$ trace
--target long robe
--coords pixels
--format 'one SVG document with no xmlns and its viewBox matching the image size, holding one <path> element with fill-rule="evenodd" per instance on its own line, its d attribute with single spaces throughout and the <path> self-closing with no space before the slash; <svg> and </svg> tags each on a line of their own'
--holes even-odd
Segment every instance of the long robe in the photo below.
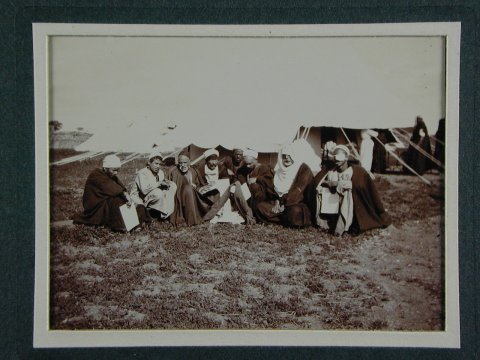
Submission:
<svg viewBox="0 0 480 360">
<path fill-rule="evenodd" d="M 373 228 L 382 228 L 390 225 L 391 220 L 384 208 L 380 197 L 373 181 L 365 169 L 357 165 L 351 165 L 353 170 L 353 174 L 351 179 L 352 183 L 353 207 L 354 207 L 353 221 L 349 232 L 356 233 L 360 233 Z M 313 184 L 315 190 L 329 169 L 328 168 L 324 168 L 314 179 Z M 332 226 L 337 222 L 335 221 L 329 221 L 329 225 Z"/>
<path fill-rule="evenodd" d="M 247 203 L 252 211 L 254 217 L 258 219 L 257 208 L 258 203 L 266 200 L 267 188 L 273 188 L 273 179 L 274 175 L 271 167 L 263 164 L 257 163 L 252 169 L 244 165 L 237 170 L 237 178 L 241 185 L 247 183 L 251 196 Z M 248 184 L 248 180 L 255 177 L 256 181 L 254 183 Z"/>
<path fill-rule="evenodd" d="M 175 183 L 170 182 L 170 187 L 166 189 L 161 188 L 161 183 L 165 180 L 165 176 L 162 170 L 159 170 L 158 174 L 154 174 L 147 166 L 137 172 L 136 178 L 131 190 L 131 197 L 136 203 L 144 205 L 148 209 L 152 209 L 160 212 L 160 217 L 164 219 L 171 215 L 174 210 L 176 187 Z"/>
<path fill-rule="evenodd" d="M 243 166 L 243 161 L 242 161 L 238 164 L 234 164 L 232 157 L 228 156 L 226 157 L 225 157 L 223 161 L 223 165 L 227 170 L 228 171 L 229 169 L 229 175 L 231 183 L 239 179 L 238 178 L 237 173 L 239 169 Z"/>
<path fill-rule="evenodd" d="M 239 212 L 247 224 L 255 223 L 252 211 L 244 197 L 240 187 L 235 185 L 234 193 L 230 193 L 230 187 L 222 193 L 214 191 L 202 196 L 211 202 L 211 206 L 207 213 L 203 216 L 203 221 L 211 221 L 230 199 L 233 208 Z M 230 183 L 234 183 L 237 174 L 230 175 L 227 168 L 223 163 L 218 166 L 218 179 L 229 179 Z M 198 167 L 198 173 L 203 183 L 209 183 L 205 174 L 205 163 L 201 163 Z"/>
<path fill-rule="evenodd" d="M 387 166 L 387 156 L 385 148 L 375 140 L 373 151 L 373 158 L 372 162 L 371 171 L 375 173 L 385 173 Z M 384 144 L 387 142 L 387 137 L 383 131 L 379 131 L 379 135 L 377 137 L 378 140 Z"/>
<path fill-rule="evenodd" d="M 116 231 L 125 231 L 126 229 L 120 212 L 119 207 L 125 204 L 127 201 L 123 194 L 126 190 L 124 186 L 117 177 L 110 177 L 101 169 L 95 169 L 89 175 L 86 182 L 83 195 L 83 205 L 84 209 L 83 213 L 75 214 L 73 218 L 74 223 L 81 224 L 98 226 L 103 225 L 107 226 Z M 150 220 L 143 206 L 136 207 L 140 223 Z"/>
<path fill-rule="evenodd" d="M 299 168 L 288 192 L 281 197 L 275 192 L 272 181 L 271 186 L 266 188 L 266 200 L 257 204 L 256 213 L 261 222 L 269 223 L 277 223 L 289 227 L 304 227 L 312 225 L 311 216 L 311 207 L 313 174 L 308 165 L 303 163 Z M 284 211 L 279 214 L 272 213 L 272 209 L 276 200 L 279 200 L 281 205 L 285 207 Z"/>
<path fill-rule="evenodd" d="M 176 166 L 170 169 L 167 178 L 174 182 L 177 188 L 175 199 L 175 208 L 170 217 L 171 224 L 178 225 L 185 224 L 188 226 L 196 225 L 203 222 L 203 217 L 208 211 L 212 204 L 200 194 L 198 193 L 197 188 L 205 185 L 198 173 L 193 167 L 189 169 L 186 174 L 182 174 Z"/>
<path fill-rule="evenodd" d="M 436 133 L 435 136 L 435 144 L 434 157 L 438 160 L 443 164 L 445 163 L 445 119 L 440 119 L 438 124 L 438 128 Z M 440 165 L 436 167 L 440 169 L 441 171 L 441 169 Z"/>
<path fill-rule="evenodd" d="M 410 145 L 405 154 L 405 160 L 408 165 L 413 169 L 420 174 L 424 174 L 427 170 L 431 169 L 433 164 L 429 158 L 428 158 L 414 147 Z M 415 144 L 425 152 L 430 155 L 432 155 L 430 138 L 429 137 L 427 128 L 423 120 L 418 121 L 413 131 L 411 139 L 410 138 L 411 143 Z M 422 137 L 419 130 L 423 130 L 424 136 Z M 411 171 L 406 168 L 405 169 L 406 173 Z"/>
</svg>

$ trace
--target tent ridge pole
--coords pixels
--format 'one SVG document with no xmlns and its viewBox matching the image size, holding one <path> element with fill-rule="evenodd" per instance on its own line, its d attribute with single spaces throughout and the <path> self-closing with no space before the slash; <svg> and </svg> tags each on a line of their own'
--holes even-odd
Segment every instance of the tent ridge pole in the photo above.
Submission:
<svg viewBox="0 0 480 360">
<path fill-rule="evenodd" d="M 393 129 L 396 133 L 405 139 L 403 140 L 405 140 L 418 151 L 426 157 L 437 165 L 443 168 L 444 170 L 444 165 L 430 154 L 416 144 L 411 141 L 407 136 Z"/>
<path fill-rule="evenodd" d="M 430 185 L 432 185 L 430 181 L 422 176 L 407 164 L 396 154 L 385 146 L 378 138 L 374 137 L 382 146 L 387 152 L 388 152 L 395 158 L 403 165 L 408 169 L 418 176 L 419 178 L 427 184 Z"/>
</svg>

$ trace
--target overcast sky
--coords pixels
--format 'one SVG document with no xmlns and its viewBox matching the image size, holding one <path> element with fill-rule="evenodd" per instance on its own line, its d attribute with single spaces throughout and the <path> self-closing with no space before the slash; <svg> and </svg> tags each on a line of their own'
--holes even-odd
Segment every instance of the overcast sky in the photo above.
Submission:
<svg viewBox="0 0 480 360">
<path fill-rule="evenodd" d="M 416 115 L 422 115 L 431 133 L 436 131 L 439 118 L 444 117 L 445 45 L 442 37 L 358 37 L 264 38 L 160 37 L 54 36 L 50 42 L 51 76 L 50 120 L 62 121 L 66 130 L 82 127 L 95 133 L 101 132 L 114 124 L 120 129 L 134 123 L 150 128 L 170 125 L 191 126 L 192 131 L 203 131 L 201 124 L 210 124 L 214 127 L 242 122 L 248 127 L 255 126 L 261 132 L 280 124 L 333 125 L 358 128 L 412 126 Z"/>
</svg>

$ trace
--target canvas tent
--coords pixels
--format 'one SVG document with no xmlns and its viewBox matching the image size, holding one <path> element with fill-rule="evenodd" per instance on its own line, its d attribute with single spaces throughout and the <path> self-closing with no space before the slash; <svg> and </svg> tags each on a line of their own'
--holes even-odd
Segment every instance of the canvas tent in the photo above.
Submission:
<svg viewBox="0 0 480 360">
<path fill-rule="evenodd" d="M 265 38 L 233 38 L 226 41 L 220 38 L 148 39 L 149 49 L 158 49 L 158 59 L 149 52 L 144 52 L 146 71 L 140 65 L 131 71 L 142 71 L 140 81 L 133 77 L 131 86 L 111 88 L 111 79 L 123 80 L 129 73 L 121 76 L 110 66 L 103 68 L 103 63 L 92 59 L 90 63 L 93 68 L 102 67 L 96 74 L 94 91 L 89 81 L 84 85 L 88 92 L 97 91 L 101 94 L 101 107 L 77 106 L 80 110 L 66 114 L 95 118 L 107 118 L 108 129 L 99 129 L 91 139 L 77 148 L 78 151 L 148 153 L 155 143 L 165 153 L 193 144 L 202 149 L 222 145 L 226 150 L 236 146 L 251 147 L 260 152 L 276 152 L 280 144 L 292 141 L 298 129 L 324 126 L 347 129 L 400 128 L 412 126 L 417 115 L 422 115 L 427 123 L 434 122 L 445 115 L 444 39 L 428 37 L 397 38 L 389 37 L 341 38 L 324 37 L 320 38 L 292 38 L 288 40 Z M 118 49 L 123 59 L 132 53 L 122 42 L 141 43 L 142 39 L 108 39 L 108 47 Z M 105 43 L 98 39 L 87 43 L 90 47 L 99 40 L 95 52 L 89 52 L 92 56 L 98 52 L 104 55 Z M 84 77 L 76 77 L 66 85 L 85 83 Z M 127 115 L 131 124 L 126 128 L 123 124 Z M 167 122 L 177 125 L 172 131 L 166 126 Z M 207 44 L 211 45 L 209 52 L 201 51 Z M 176 66 L 166 66 L 168 57 Z M 60 47 L 63 40 L 55 39 Z M 77 74 L 69 71 L 64 76 Z M 58 92 L 58 96 L 69 92 Z M 52 104 L 63 104 L 60 100 Z"/>
<path fill-rule="evenodd" d="M 296 132 L 295 123 L 277 124 L 273 127 L 268 123 L 253 119 L 249 121 L 230 123 L 225 121 L 193 122 L 186 124 L 179 124 L 171 129 L 167 127 L 153 123 L 147 124 L 140 122 L 134 122 L 124 129 L 108 130 L 97 133 L 84 143 L 76 147 L 75 150 L 98 153 L 115 152 L 145 154 L 150 152 L 155 145 L 163 154 L 170 154 L 188 147 L 192 158 L 198 157 L 205 149 L 220 147 L 227 151 L 237 146 L 254 149 L 260 153 L 262 157 L 270 157 L 279 150 L 281 145 L 292 141 Z"/>
</svg>

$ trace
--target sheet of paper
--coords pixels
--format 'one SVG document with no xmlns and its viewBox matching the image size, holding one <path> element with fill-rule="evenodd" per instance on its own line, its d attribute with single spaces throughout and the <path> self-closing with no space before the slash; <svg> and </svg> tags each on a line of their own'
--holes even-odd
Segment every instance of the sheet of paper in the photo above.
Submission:
<svg viewBox="0 0 480 360">
<path fill-rule="evenodd" d="M 251 197 L 251 193 L 247 184 L 248 183 L 245 183 L 241 185 L 241 190 L 243 195 L 245 199 L 246 200 L 247 200 Z"/>
<path fill-rule="evenodd" d="M 229 179 L 220 179 L 216 181 L 215 181 L 214 185 L 217 190 L 218 190 L 220 194 L 223 194 L 229 188 L 230 184 L 230 183 Z"/>
<path fill-rule="evenodd" d="M 338 214 L 339 210 L 339 204 L 340 198 L 338 193 L 334 193 L 332 194 L 328 188 L 322 188 L 322 192 L 321 213 L 326 214 Z"/>
<path fill-rule="evenodd" d="M 131 230 L 135 227 L 139 225 L 139 221 L 135 205 L 133 205 L 129 207 L 125 204 L 120 207 L 120 211 L 127 231 Z"/>
</svg>

